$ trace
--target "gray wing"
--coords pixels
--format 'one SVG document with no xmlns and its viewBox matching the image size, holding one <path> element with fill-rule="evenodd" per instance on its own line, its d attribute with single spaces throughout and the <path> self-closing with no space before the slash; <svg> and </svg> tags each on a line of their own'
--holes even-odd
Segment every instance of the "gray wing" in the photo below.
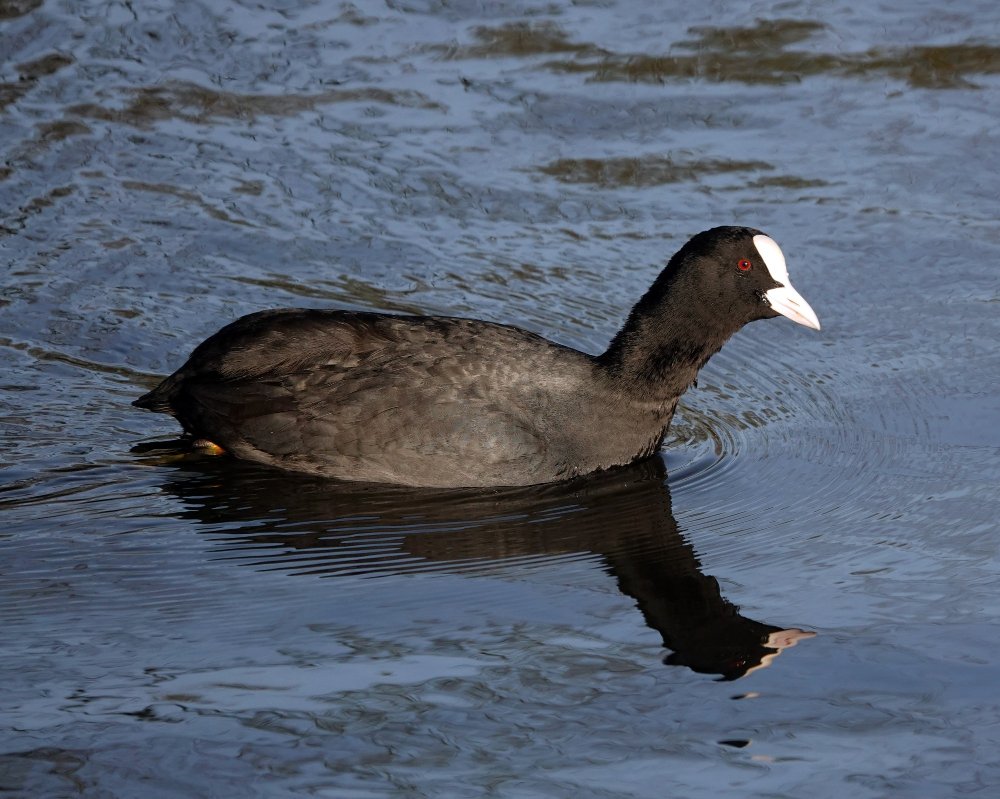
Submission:
<svg viewBox="0 0 1000 799">
<path fill-rule="evenodd" d="M 573 449 L 580 432 L 578 389 L 592 376 L 589 357 L 513 327 L 445 317 L 402 317 L 365 313 L 291 310 L 254 313 L 227 326 L 198 346 L 184 366 L 135 404 L 175 415 L 189 433 L 209 439 L 238 456 L 293 469 L 351 479 L 419 485 L 491 485 L 542 482 L 568 476 L 575 467 Z"/>
</svg>

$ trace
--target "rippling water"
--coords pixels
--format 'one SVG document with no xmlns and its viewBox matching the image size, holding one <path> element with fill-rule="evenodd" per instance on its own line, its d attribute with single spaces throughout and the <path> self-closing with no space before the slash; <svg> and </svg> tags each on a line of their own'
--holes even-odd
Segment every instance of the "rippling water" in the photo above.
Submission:
<svg viewBox="0 0 1000 799">
<path fill-rule="evenodd" d="M 145 3 L 0 0 L 0 552 L 0 789 L 14 796 L 818 796 L 992 796 L 997 791 L 1000 461 L 1000 231 L 996 169 L 1000 36 L 991 2 L 659 5 L 637 2 Z M 713 359 L 684 401 L 661 458 L 612 474 L 556 486 L 477 493 L 343 487 L 180 451 L 173 422 L 128 405 L 220 325 L 254 309 L 290 305 L 446 313 L 515 323 L 588 351 L 600 351 L 666 259 L 692 232 L 728 222 L 758 226 L 781 241 L 797 284 L 825 325 L 818 335 L 779 320 L 750 326 Z"/>
</svg>

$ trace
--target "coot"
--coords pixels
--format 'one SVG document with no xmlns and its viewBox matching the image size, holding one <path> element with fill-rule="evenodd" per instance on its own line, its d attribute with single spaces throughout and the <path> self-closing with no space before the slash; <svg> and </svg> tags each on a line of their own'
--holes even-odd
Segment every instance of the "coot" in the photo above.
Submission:
<svg viewBox="0 0 1000 799">
<path fill-rule="evenodd" d="M 512 326 L 459 318 L 307 309 L 268 310 L 241 317 L 202 342 L 180 369 L 134 403 L 137 407 L 173 414 L 196 441 L 242 458 L 290 470 L 349 480 L 431 487 L 525 485 L 562 480 L 647 457 L 659 449 L 681 394 L 694 382 L 698 371 L 729 337 L 750 321 L 782 315 L 818 331 L 820 323 L 810 306 L 791 286 L 783 253 L 773 239 L 750 227 L 718 227 L 695 235 L 676 253 L 632 311 L 603 354 L 591 356 Z"/>
</svg>

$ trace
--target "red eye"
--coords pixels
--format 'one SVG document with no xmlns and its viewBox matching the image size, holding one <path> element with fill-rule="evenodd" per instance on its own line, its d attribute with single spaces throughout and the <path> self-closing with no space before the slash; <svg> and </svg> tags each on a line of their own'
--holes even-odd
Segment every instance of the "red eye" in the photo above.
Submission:
<svg viewBox="0 0 1000 799">
<path fill-rule="evenodd" d="M 752 264 L 750 260 L 744 259 L 739 261 L 737 266 L 739 270 L 744 272 L 748 271 L 752 268 Z"/>
</svg>

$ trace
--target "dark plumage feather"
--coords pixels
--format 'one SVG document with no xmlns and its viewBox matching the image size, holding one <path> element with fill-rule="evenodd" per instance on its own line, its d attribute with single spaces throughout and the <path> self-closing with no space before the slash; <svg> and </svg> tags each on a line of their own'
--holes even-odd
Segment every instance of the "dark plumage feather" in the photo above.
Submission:
<svg viewBox="0 0 1000 799">
<path fill-rule="evenodd" d="M 693 382 L 699 368 L 744 322 L 775 315 L 764 300 L 764 292 L 775 284 L 763 263 L 751 280 L 732 268 L 742 258 L 760 258 L 753 246 L 754 230 L 726 227 L 697 236 L 677 254 L 639 303 L 605 353 L 593 357 L 511 326 L 447 317 L 412 317 L 342 311 L 285 309 L 259 312 L 232 322 L 197 347 L 183 367 L 133 404 L 175 416 L 193 437 L 208 439 L 234 455 L 288 469 L 348 479 L 429 486 L 514 485 L 553 481 L 629 462 L 654 452 L 662 441 L 681 393 Z"/>
</svg>

